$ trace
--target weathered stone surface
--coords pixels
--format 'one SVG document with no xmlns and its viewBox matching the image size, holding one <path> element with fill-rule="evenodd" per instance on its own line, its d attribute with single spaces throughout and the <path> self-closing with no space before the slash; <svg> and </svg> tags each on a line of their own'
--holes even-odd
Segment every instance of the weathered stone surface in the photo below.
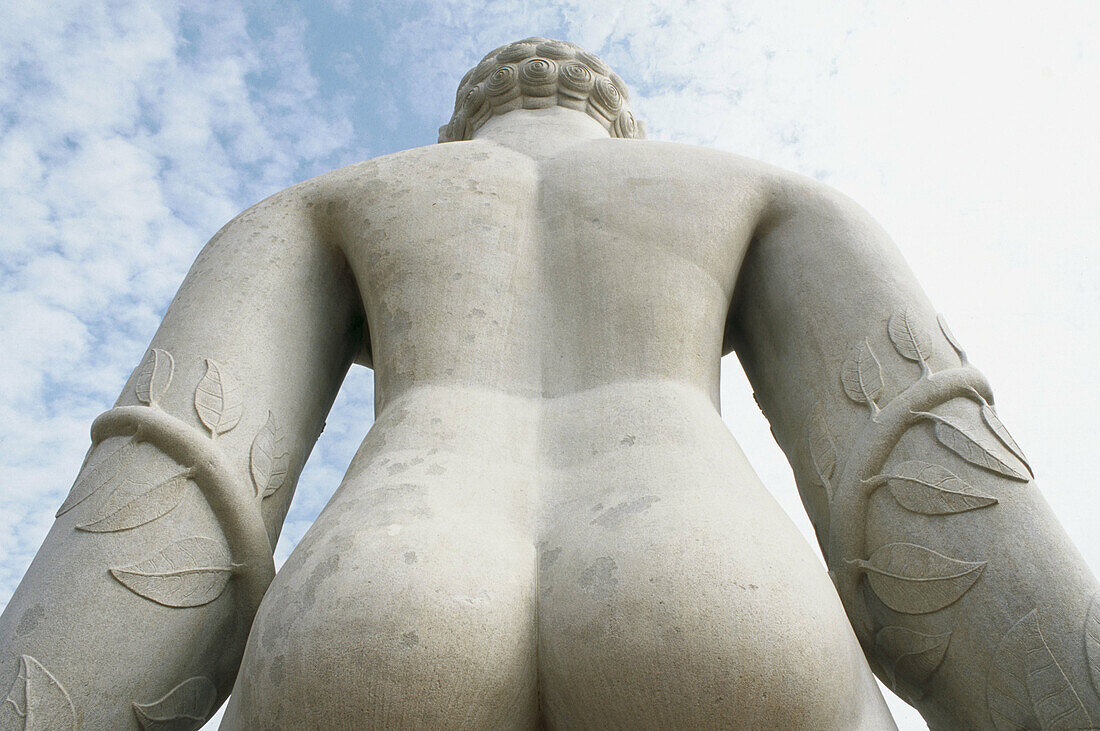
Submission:
<svg viewBox="0 0 1100 731">
<path fill-rule="evenodd" d="M 0 718 L 5 728 L 194 728 L 232 688 L 225 728 L 421 727 L 508 728 L 560 727 L 881 729 L 893 726 L 870 669 L 944 728 L 1085 728 L 1099 722 L 1097 585 L 1035 488 L 1026 458 L 992 407 L 992 394 L 881 229 L 857 205 L 817 183 L 725 152 L 643 140 L 620 79 L 595 58 L 568 44 L 530 39 L 494 51 L 463 80 L 454 118 L 439 134 L 449 142 L 355 164 L 285 190 L 236 217 L 203 250 L 114 409 L 95 420 L 92 452 L 47 539 L 0 621 L 0 679 L 12 688 Z M 271 553 L 298 475 L 352 360 L 374 368 L 377 418 L 335 495 L 274 580 Z M 836 586 L 760 483 L 718 414 L 719 357 L 735 349 L 794 471 Z"/>
</svg>

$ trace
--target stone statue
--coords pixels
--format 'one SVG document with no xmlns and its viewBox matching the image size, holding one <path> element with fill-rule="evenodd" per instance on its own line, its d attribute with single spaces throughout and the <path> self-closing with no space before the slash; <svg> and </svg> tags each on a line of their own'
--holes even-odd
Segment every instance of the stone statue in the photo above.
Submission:
<svg viewBox="0 0 1100 731">
<path fill-rule="evenodd" d="M 533 38 L 498 48 L 464 77 L 441 143 L 363 162 L 296 185 L 260 203 L 227 224 L 202 251 L 114 408 L 94 420 L 90 453 L 47 538 L 0 621 L 1 728 L 195 729 L 232 690 L 224 728 L 683 728 L 882 729 L 894 726 L 871 671 L 918 707 L 934 728 L 1083 729 L 1100 725 L 1100 606 L 1095 579 L 1040 496 L 1024 454 L 997 415 L 990 387 L 920 289 L 887 236 L 859 206 L 813 181 L 723 152 L 644 140 L 621 81 L 602 61 L 569 43 Z M 270 555 L 299 474 L 345 373 L 354 360 L 376 370 L 376 420 L 332 499 L 276 577 Z M 830 568 L 829 576 L 762 486 L 718 414 L 719 358 L 735 350 L 792 466 Z"/>
</svg>

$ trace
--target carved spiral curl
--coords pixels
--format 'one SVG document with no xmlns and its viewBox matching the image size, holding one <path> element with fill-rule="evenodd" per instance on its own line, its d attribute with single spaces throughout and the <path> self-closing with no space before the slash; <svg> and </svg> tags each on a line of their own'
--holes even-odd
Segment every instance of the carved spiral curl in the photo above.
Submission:
<svg viewBox="0 0 1100 731">
<path fill-rule="evenodd" d="M 490 99 L 495 100 L 512 95 L 511 92 L 518 90 L 518 83 L 519 75 L 516 65 L 502 65 L 496 67 L 488 77 L 486 89 Z"/>
<path fill-rule="evenodd" d="M 519 79 L 521 93 L 532 96 L 549 96 L 556 93 L 558 73 L 558 65 L 552 60 L 537 57 L 525 61 L 520 68 Z"/>
<path fill-rule="evenodd" d="M 629 109 L 625 83 L 599 59 L 574 44 L 534 36 L 496 49 L 465 74 L 456 94 L 455 111 L 449 123 L 440 128 L 439 142 L 469 140 L 491 117 L 521 108 L 534 109 L 558 105 L 587 113 L 599 122 L 613 137 L 644 138 L 644 128 Z"/>
<path fill-rule="evenodd" d="M 607 75 L 622 97 L 624 104 L 628 101 L 629 95 L 626 84 L 619 75 L 612 71 Z"/>
<path fill-rule="evenodd" d="M 622 111 L 613 125 L 614 136 L 624 138 L 632 138 L 636 136 L 638 128 L 634 116 L 630 110 L 627 109 Z"/>
<path fill-rule="evenodd" d="M 482 60 L 478 65 L 473 68 L 467 81 L 461 82 L 459 87 L 460 91 L 467 84 L 480 84 L 487 80 L 489 76 L 496 67 L 497 62 L 495 57 L 491 56 Z"/>
<path fill-rule="evenodd" d="M 598 77 L 595 82 L 589 102 L 594 109 L 609 122 L 613 122 L 618 116 L 623 107 L 624 100 L 619 90 L 611 79 L 607 77 Z"/>
<path fill-rule="evenodd" d="M 559 73 L 558 81 L 561 88 L 560 92 L 569 96 L 585 100 L 592 90 L 595 82 L 595 75 L 589 67 L 577 61 L 572 61 L 561 66 Z"/>
<path fill-rule="evenodd" d="M 491 114 L 491 108 L 488 101 L 488 97 L 485 85 L 480 84 L 470 89 L 463 101 L 463 105 L 462 109 L 468 124 L 480 126 Z"/>
<path fill-rule="evenodd" d="M 535 56 L 536 52 L 535 44 L 520 42 L 505 47 L 496 57 L 497 61 L 501 63 L 515 63 Z"/>
<path fill-rule="evenodd" d="M 536 45 L 535 52 L 542 57 L 554 60 L 565 60 L 573 57 L 575 52 L 572 44 L 554 40 L 547 40 Z"/>
<path fill-rule="evenodd" d="M 576 58 L 583 63 L 588 66 L 597 74 L 606 76 L 613 72 L 603 61 L 593 54 L 582 50 L 576 54 Z"/>
</svg>

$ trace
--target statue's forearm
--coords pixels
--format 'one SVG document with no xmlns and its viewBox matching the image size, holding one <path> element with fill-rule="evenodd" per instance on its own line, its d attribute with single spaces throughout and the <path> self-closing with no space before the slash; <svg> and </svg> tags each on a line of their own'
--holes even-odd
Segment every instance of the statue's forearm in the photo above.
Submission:
<svg viewBox="0 0 1100 731">
<path fill-rule="evenodd" d="M 735 310 L 734 335 L 739 353 L 773 429 L 792 464 L 841 599 L 878 676 L 917 706 L 935 727 L 1090 728 L 1100 724 L 1100 606 L 1092 606 L 1098 584 L 1039 493 L 1023 453 L 996 414 L 990 387 L 969 361 L 942 316 L 937 316 L 882 232 L 860 211 L 842 200 L 825 197 L 780 216 L 759 237 L 745 265 Z"/>
<path fill-rule="evenodd" d="M 0 728 L 46 727 L 121 728 L 207 717 L 230 690 L 256 608 L 274 573 L 271 553 L 299 473 L 357 344 L 358 297 L 339 254 L 323 247 L 303 220 L 263 204 L 221 231 L 199 258 L 174 301 L 145 358 L 132 375 L 116 405 L 96 419 L 91 428 L 93 446 L 44 543 L 0 620 L 0 693 L 11 692 L 0 714 Z"/>
</svg>

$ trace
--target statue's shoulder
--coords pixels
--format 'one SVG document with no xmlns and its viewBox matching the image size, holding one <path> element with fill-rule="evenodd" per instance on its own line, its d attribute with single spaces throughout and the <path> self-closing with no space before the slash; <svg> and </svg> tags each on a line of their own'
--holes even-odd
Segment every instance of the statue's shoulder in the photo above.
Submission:
<svg viewBox="0 0 1100 731">
<path fill-rule="evenodd" d="M 502 167 L 515 162 L 503 159 L 507 157 L 523 158 L 501 146 L 472 141 L 458 143 L 436 144 L 400 151 L 351 164 L 313 177 L 283 189 L 254 204 L 234 217 L 225 227 L 267 223 L 272 217 L 285 220 L 300 216 L 314 216 L 320 208 L 347 195 L 372 189 L 380 194 L 385 194 L 387 187 L 407 187 L 412 181 L 430 174 L 430 170 L 459 170 L 478 162 L 492 160 Z"/>
<path fill-rule="evenodd" d="M 766 191 L 775 181 L 792 174 L 764 162 L 718 149 L 678 142 L 643 139 L 625 139 L 612 138 L 596 140 L 570 149 L 558 162 L 565 168 L 581 162 L 578 158 L 587 158 L 588 164 L 595 163 L 598 169 L 626 177 L 655 177 L 672 184 L 682 184 L 728 194 L 735 188 L 743 193 L 747 191 Z"/>
<path fill-rule="evenodd" d="M 729 192 L 729 187 L 718 185 L 716 181 L 727 180 L 743 191 L 751 190 L 762 204 L 761 219 L 767 219 L 797 213 L 810 213 L 838 217 L 862 217 L 867 215 L 860 205 L 840 190 L 821 180 L 768 163 L 722 150 L 672 142 L 630 141 L 641 146 L 637 158 L 641 159 L 643 150 L 653 157 L 669 161 L 670 169 L 681 169 L 684 175 L 697 177 L 699 183 L 715 186 L 724 193 Z"/>
<path fill-rule="evenodd" d="M 288 190 L 301 187 L 301 196 L 342 190 L 350 186 L 358 188 L 364 185 L 399 185 L 406 188 L 411 181 L 435 175 L 463 172 L 473 167 L 494 166 L 504 167 L 513 166 L 528 158 L 501 145 L 475 140 L 462 142 L 438 143 L 404 150 L 358 162 L 318 176 Z"/>
<path fill-rule="evenodd" d="M 598 141 L 588 152 L 598 150 L 606 159 L 600 162 L 608 169 L 617 168 L 623 177 L 647 177 L 690 190 L 716 211 L 730 205 L 740 212 L 755 210 L 758 222 L 762 225 L 793 215 L 840 220 L 870 220 L 870 214 L 843 192 L 823 181 L 769 163 L 717 149 L 675 142 L 611 139 Z"/>
<path fill-rule="evenodd" d="M 679 142 L 647 139 L 631 139 L 610 138 L 595 140 L 591 143 L 591 149 L 600 149 L 626 162 L 643 163 L 650 160 L 656 163 L 675 162 L 685 168 L 701 170 L 712 168 L 730 172 L 749 174 L 758 174 L 769 167 L 765 163 L 722 150 L 703 146 Z"/>
<path fill-rule="evenodd" d="M 678 190 L 677 205 L 684 206 L 689 201 L 708 210 L 730 210 L 736 212 L 739 219 L 756 215 L 763 217 L 778 198 L 796 198 L 800 191 L 815 187 L 822 187 L 820 183 L 765 162 L 719 149 L 676 142 L 655 140 L 601 139 L 572 149 L 557 162 L 564 174 L 583 169 L 598 170 L 601 174 L 631 185 L 640 180 L 651 181 L 667 190 Z"/>
</svg>

